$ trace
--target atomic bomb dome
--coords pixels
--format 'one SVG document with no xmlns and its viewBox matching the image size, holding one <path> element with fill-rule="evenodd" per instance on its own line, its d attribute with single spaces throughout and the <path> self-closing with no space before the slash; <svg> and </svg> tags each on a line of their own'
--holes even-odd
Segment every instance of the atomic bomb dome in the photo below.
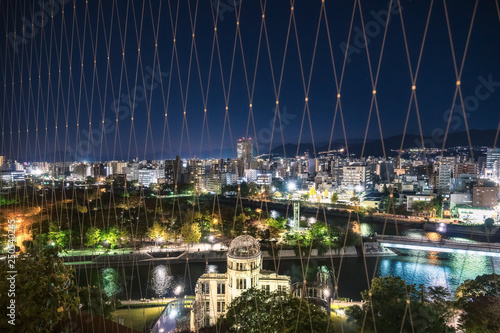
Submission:
<svg viewBox="0 0 500 333">
<path fill-rule="evenodd" d="M 250 236 L 246 235 L 242 235 L 235 238 L 230 244 L 228 252 L 228 256 L 236 259 L 238 258 L 245 259 L 254 257 L 260 254 L 260 246 L 257 240 Z"/>
<path fill-rule="evenodd" d="M 282 291 L 289 291 L 290 287 L 290 278 L 287 276 L 283 276 L 271 271 L 262 270 L 262 254 L 260 250 L 259 242 L 253 237 L 245 235 L 234 238 L 230 244 L 227 254 L 227 273 L 206 273 L 201 276 L 196 284 L 195 295 L 195 302 L 191 314 L 191 330 L 197 331 L 202 327 L 216 324 L 218 318 L 226 313 L 226 309 L 235 298 L 239 297 L 242 293 L 251 288 L 255 288 L 263 290 L 267 292 Z"/>
</svg>

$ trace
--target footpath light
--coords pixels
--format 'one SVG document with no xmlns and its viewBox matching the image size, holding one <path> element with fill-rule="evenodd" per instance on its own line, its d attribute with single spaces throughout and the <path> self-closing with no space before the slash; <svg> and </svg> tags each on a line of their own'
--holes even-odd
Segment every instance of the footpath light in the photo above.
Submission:
<svg viewBox="0 0 500 333">
<path fill-rule="evenodd" d="M 178 295 L 182 292 L 182 288 L 181 286 L 177 286 L 174 291 L 175 296 L 176 295 Z"/>
<path fill-rule="evenodd" d="M 328 288 L 325 288 L 323 292 L 323 293 L 326 299 L 327 298 L 330 296 L 330 292 Z"/>
<path fill-rule="evenodd" d="M 288 182 L 287 184 L 287 188 L 289 192 L 293 192 L 296 188 L 296 184 L 293 182 Z"/>
<path fill-rule="evenodd" d="M 214 236 L 212 235 L 211 234 L 208 238 L 209 242 L 213 242 L 214 240 Z"/>
</svg>

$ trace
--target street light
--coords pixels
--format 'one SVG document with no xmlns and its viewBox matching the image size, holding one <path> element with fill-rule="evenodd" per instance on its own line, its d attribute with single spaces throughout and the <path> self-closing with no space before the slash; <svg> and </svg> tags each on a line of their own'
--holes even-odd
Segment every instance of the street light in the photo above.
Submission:
<svg viewBox="0 0 500 333">
<path fill-rule="evenodd" d="M 287 188 L 289 192 L 293 192 L 296 188 L 296 184 L 293 182 L 288 182 L 287 184 Z"/>
<path fill-rule="evenodd" d="M 180 285 L 176 287 L 174 291 L 175 296 L 176 295 L 179 295 L 182 291 L 182 287 Z"/>
</svg>

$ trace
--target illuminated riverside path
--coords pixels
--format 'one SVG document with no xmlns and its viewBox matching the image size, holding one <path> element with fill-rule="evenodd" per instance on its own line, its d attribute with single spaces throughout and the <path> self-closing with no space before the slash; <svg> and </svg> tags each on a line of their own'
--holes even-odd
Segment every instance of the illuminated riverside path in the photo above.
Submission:
<svg viewBox="0 0 500 333">
<path fill-rule="evenodd" d="M 455 253 L 469 254 L 487 256 L 500 257 L 500 243 L 492 243 L 460 241 L 441 239 L 438 241 L 431 240 L 424 237 L 420 238 L 414 238 L 402 236 L 394 236 L 376 236 L 377 241 L 384 247 L 388 247 L 404 249 L 420 250 L 429 251 Z"/>
</svg>

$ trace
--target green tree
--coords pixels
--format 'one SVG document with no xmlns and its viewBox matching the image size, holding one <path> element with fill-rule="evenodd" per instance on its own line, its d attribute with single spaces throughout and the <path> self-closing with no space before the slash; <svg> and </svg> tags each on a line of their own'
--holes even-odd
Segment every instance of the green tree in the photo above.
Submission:
<svg viewBox="0 0 500 333">
<path fill-rule="evenodd" d="M 95 315 L 100 315 L 110 320 L 112 316 L 112 312 L 116 310 L 116 307 L 121 305 L 120 301 L 113 297 L 108 296 L 99 286 L 87 286 L 79 289 L 78 294 L 82 305 L 82 309 L 91 313 Z"/>
<path fill-rule="evenodd" d="M 184 240 L 184 242 L 190 244 L 199 242 L 201 238 L 201 231 L 200 227 L 198 223 L 185 223 L 181 228 L 181 234 Z"/>
<path fill-rule="evenodd" d="M 234 223 L 232 226 L 231 234 L 234 236 L 238 236 L 242 234 L 244 230 L 246 222 L 250 219 L 250 217 L 243 213 L 241 213 L 234 219 Z"/>
<path fill-rule="evenodd" d="M 85 244 L 86 246 L 95 247 L 101 240 L 101 231 L 99 228 L 95 227 L 92 227 L 88 229 L 86 233 L 86 240 Z"/>
<path fill-rule="evenodd" d="M 412 208 L 416 215 L 419 215 L 425 211 L 428 211 L 428 206 L 427 202 L 423 201 L 414 201 L 412 205 Z"/>
<path fill-rule="evenodd" d="M 155 245 L 157 245 L 157 242 L 162 239 L 166 239 L 166 227 L 157 222 L 155 222 L 148 230 L 146 234 L 147 236 L 155 241 Z"/>
<path fill-rule="evenodd" d="M 113 226 L 109 228 L 108 232 L 101 236 L 101 240 L 102 239 L 109 245 L 111 249 L 114 249 L 117 245 L 121 245 L 125 243 L 128 238 L 128 234 L 125 229 L 119 230 L 117 226 Z"/>
<path fill-rule="evenodd" d="M 67 247 L 69 243 L 69 230 L 60 230 L 56 223 L 52 222 L 51 222 L 49 226 L 49 232 L 48 239 L 49 243 L 57 248 L 63 248 L 63 249 Z"/>
<path fill-rule="evenodd" d="M 455 300 L 462 306 L 470 302 L 477 297 L 484 296 L 488 297 L 493 296 L 500 296 L 500 274 L 485 274 L 475 278 L 474 280 L 466 280 L 456 289 L 455 294 Z"/>
<path fill-rule="evenodd" d="M 70 318 L 70 314 L 76 312 L 80 303 L 77 286 L 74 281 L 74 271 L 59 258 L 55 249 L 47 246 L 44 250 L 19 255 L 16 260 L 15 293 L 15 326 L 8 324 L 9 317 L 4 317 L 0 322 L 0 332 L 12 332 L 13 327 L 15 332 L 53 332 L 56 325 L 63 320 Z M 0 306 L 5 311 L 10 304 L 11 297 L 7 297 L 10 287 L 9 274 L 2 274 L 0 281 Z M 8 264 L 5 260 L 0 266 L 2 272 L 10 271 Z"/>
<path fill-rule="evenodd" d="M 459 324 L 465 333 L 496 333 L 500 331 L 500 299 L 500 275 L 496 274 L 486 274 L 477 277 L 473 280 L 466 280 L 458 287 L 455 293 L 455 298 L 458 304 L 463 310 L 459 319 Z"/>
<path fill-rule="evenodd" d="M 264 223 L 268 226 L 275 229 L 279 230 L 283 230 L 285 228 L 286 224 L 286 220 L 283 218 L 277 218 L 277 219 L 269 217 L 269 218 L 266 219 Z"/>
<path fill-rule="evenodd" d="M 86 214 L 88 212 L 88 208 L 86 206 L 82 206 L 78 205 L 77 208 L 78 212 L 82 214 Z"/>
<path fill-rule="evenodd" d="M 473 301 L 464 305 L 462 314 L 459 319 L 459 325 L 465 333 L 498 333 L 500 330 L 500 296 L 494 297 L 480 296 L 474 298 Z"/>
<path fill-rule="evenodd" d="M 335 332 L 335 330 L 329 322 L 329 315 L 317 306 L 309 303 L 302 299 L 294 297 L 285 292 L 280 292 L 269 293 L 255 289 L 249 289 L 232 301 L 224 317 L 220 318 L 218 324 L 227 327 L 227 332 L 246 332 L 250 333 L 257 332 Z"/>
<path fill-rule="evenodd" d="M 356 206 L 358 205 L 360 200 L 359 197 L 354 195 L 354 196 L 350 198 L 350 201 L 356 205 Z"/>
<path fill-rule="evenodd" d="M 484 222 L 485 230 L 489 230 L 491 231 L 493 229 L 494 225 L 494 220 L 491 218 L 486 218 Z"/>
<path fill-rule="evenodd" d="M 353 323 L 359 329 L 364 328 L 364 331 L 372 332 L 372 331 L 392 333 L 401 332 L 454 332 L 453 328 L 446 326 L 451 314 L 450 306 L 443 302 L 433 302 L 438 296 L 432 292 L 426 292 L 425 289 L 417 289 L 415 285 L 408 285 L 399 277 L 386 276 L 372 279 L 371 290 L 366 290 L 361 293 L 362 297 L 365 302 L 362 307 L 358 306 L 349 307 L 346 313 L 348 316 L 348 321 Z M 439 290 L 437 294 L 441 294 L 442 290 Z"/>
<path fill-rule="evenodd" d="M 431 211 L 435 212 L 435 216 L 437 217 L 441 217 L 442 215 L 442 204 L 444 199 L 442 195 L 438 195 L 437 197 L 433 198 L 427 208 Z"/>
<path fill-rule="evenodd" d="M 334 192 L 331 198 L 331 202 L 334 204 L 336 204 L 338 200 L 338 193 L 336 192 Z"/>
</svg>

